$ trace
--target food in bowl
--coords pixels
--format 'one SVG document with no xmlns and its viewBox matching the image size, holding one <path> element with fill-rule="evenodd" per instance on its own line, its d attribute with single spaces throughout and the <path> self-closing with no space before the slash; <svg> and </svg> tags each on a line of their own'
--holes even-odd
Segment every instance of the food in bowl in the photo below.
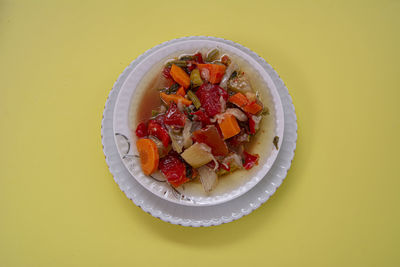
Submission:
<svg viewBox="0 0 400 267">
<path fill-rule="evenodd" d="M 220 55 L 219 49 L 212 49 L 204 58 L 201 52 L 190 55 L 181 55 L 180 57 L 168 60 L 159 76 L 160 81 L 155 84 L 162 85 L 159 89 L 160 105 L 151 112 L 151 117 L 145 118 L 137 125 L 135 133 L 138 138 L 136 144 L 139 155 L 143 174 L 150 175 L 158 171 L 164 175 L 168 183 L 174 187 L 178 187 L 191 181 L 200 180 L 206 193 L 212 191 L 217 185 L 218 177 L 231 173 L 239 169 L 249 170 L 258 163 L 259 155 L 249 153 L 246 148 L 252 143 L 254 135 L 258 132 L 263 115 L 268 114 L 268 108 L 263 105 L 257 91 L 252 88 L 250 79 L 237 63 L 226 54 Z"/>
</svg>

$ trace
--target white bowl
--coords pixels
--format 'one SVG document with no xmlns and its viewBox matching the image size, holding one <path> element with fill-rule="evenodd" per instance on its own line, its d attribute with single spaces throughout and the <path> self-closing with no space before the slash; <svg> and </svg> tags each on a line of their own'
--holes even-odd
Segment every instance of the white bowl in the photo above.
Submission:
<svg viewBox="0 0 400 267">
<path fill-rule="evenodd" d="M 241 196 L 255 186 L 268 172 L 272 166 L 280 150 L 273 146 L 272 141 L 275 136 L 279 137 L 278 148 L 282 144 L 284 125 L 284 117 L 282 105 L 276 86 L 265 68 L 265 61 L 253 52 L 246 48 L 234 42 L 214 37 L 199 37 L 195 36 L 171 40 L 155 47 L 147 51 L 131 63 L 124 72 L 125 79 L 118 96 L 114 111 L 114 135 L 120 157 L 131 174 L 143 187 L 161 198 L 178 204 L 190 206 L 207 206 L 220 204 Z M 161 70 L 166 59 L 182 54 L 192 54 L 198 51 L 208 51 L 216 47 L 238 61 L 239 66 L 244 67 L 253 85 L 256 84 L 257 88 L 261 95 L 263 103 L 267 105 L 270 111 L 270 115 L 264 117 L 259 131 L 254 140 L 255 144 L 249 152 L 260 154 L 259 164 L 248 171 L 241 170 L 220 178 L 217 187 L 209 194 L 205 193 L 200 183 L 187 183 L 175 189 L 166 182 L 161 175 L 145 176 L 141 169 L 135 144 L 137 139 L 134 133 L 135 128 L 138 122 L 136 119 L 137 109 L 148 85 Z"/>
</svg>

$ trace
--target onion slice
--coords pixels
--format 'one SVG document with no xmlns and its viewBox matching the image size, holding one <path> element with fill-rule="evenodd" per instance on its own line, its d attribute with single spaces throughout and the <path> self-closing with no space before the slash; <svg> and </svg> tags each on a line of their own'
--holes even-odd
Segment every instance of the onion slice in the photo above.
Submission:
<svg viewBox="0 0 400 267">
<path fill-rule="evenodd" d="M 216 186 L 218 181 L 218 177 L 214 170 L 206 166 L 201 166 L 203 167 L 198 168 L 199 173 L 201 182 L 206 193 L 207 192 L 208 193 L 212 191 Z"/>
</svg>

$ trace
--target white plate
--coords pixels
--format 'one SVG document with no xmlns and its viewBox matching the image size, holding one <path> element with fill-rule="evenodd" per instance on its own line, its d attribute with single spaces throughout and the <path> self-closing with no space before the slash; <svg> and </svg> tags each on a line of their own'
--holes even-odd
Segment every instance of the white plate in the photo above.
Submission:
<svg viewBox="0 0 400 267">
<path fill-rule="evenodd" d="M 274 164 L 266 176 L 253 189 L 241 196 L 231 201 L 219 205 L 202 207 L 192 207 L 184 206 L 169 202 L 161 199 L 144 188 L 133 178 L 121 160 L 114 140 L 113 121 L 113 115 L 116 99 L 127 72 L 123 73 L 115 84 L 109 95 L 104 110 L 101 130 L 103 149 L 107 163 L 115 181 L 126 195 L 130 199 L 138 206 L 151 215 L 169 223 L 195 227 L 217 225 L 230 222 L 249 214 L 263 203 L 267 201 L 280 185 L 283 181 L 291 164 L 296 146 L 297 134 L 297 127 L 296 116 L 292 100 L 284 84 L 275 71 L 266 62 L 264 66 L 272 78 L 278 90 L 284 110 L 285 122 L 285 129 L 280 151 Z M 132 67 L 130 65 L 127 70 Z"/>
<path fill-rule="evenodd" d="M 272 141 L 275 136 L 279 137 L 279 147 L 281 146 L 284 129 L 284 115 L 281 101 L 277 91 L 277 87 L 265 65 L 265 61 L 248 49 L 236 43 L 218 38 L 210 37 L 187 37 L 168 41 L 149 50 L 137 58 L 124 72 L 117 82 L 121 86 L 115 106 L 113 121 L 115 140 L 120 157 L 132 176 L 145 188 L 161 198 L 178 204 L 192 206 L 206 206 L 220 204 L 241 196 L 255 186 L 268 173 L 280 151 L 274 148 Z M 256 153 L 260 155 L 259 165 L 254 167 L 249 171 L 241 170 L 221 179 L 215 190 L 207 195 L 199 183 L 188 183 L 175 189 L 166 182 L 162 175 L 145 176 L 141 169 L 135 145 L 137 139 L 134 133 L 137 122 L 136 117 L 142 96 L 151 82 L 160 72 L 165 61 L 175 56 L 183 54 L 192 54 L 200 50 L 207 51 L 216 47 L 237 61 L 239 66 L 243 66 L 249 68 L 247 72 L 252 82 L 257 81 L 257 88 L 270 111 L 270 115 L 264 117 L 260 130 L 256 137 L 258 145 L 253 147 L 252 153 Z"/>
</svg>

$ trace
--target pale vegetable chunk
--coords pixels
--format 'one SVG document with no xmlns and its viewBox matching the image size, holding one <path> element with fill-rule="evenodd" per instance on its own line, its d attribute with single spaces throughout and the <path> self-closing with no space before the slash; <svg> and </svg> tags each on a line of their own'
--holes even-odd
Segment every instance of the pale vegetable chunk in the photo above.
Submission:
<svg viewBox="0 0 400 267">
<path fill-rule="evenodd" d="M 218 181 L 218 177 L 214 170 L 206 166 L 203 166 L 198 169 L 200 177 L 200 180 L 202 184 L 205 191 L 206 192 L 208 193 L 212 191 L 216 186 Z"/>
<path fill-rule="evenodd" d="M 200 143 L 195 143 L 183 152 L 181 155 L 184 160 L 193 167 L 196 168 L 200 167 L 208 163 L 212 160 L 213 160 L 213 157 L 211 153 L 211 148 L 204 144 Z"/>
</svg>

